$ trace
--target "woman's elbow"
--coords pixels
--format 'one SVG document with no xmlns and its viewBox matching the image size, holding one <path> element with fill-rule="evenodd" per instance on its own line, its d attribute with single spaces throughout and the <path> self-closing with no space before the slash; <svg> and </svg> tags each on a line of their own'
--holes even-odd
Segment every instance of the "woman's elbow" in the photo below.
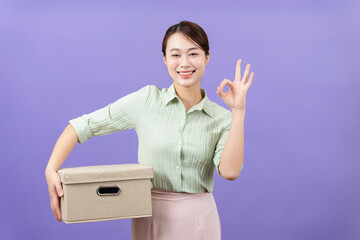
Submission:
<svg viewBox="0 0 360 240">
<path fill-rule="evenodd" d="M 221 176 L 225 179 L 231 181 L 232 181 L 236 180 L 239 176 L 240 173 L 228 172 L 230 173 L 228 173 L 224 171 L 224 172 L 220 170 Z"/>
<path fill-rule="evenodd" d="M 240 175 L 240 171 L 238 172 L 239 171 L 234 171 L 230 170 L 226 171 L 226 170 L 221 168 L 221 162 L 219 166 L 219 170 L 220 172 L 222 177 L 227 180 L 232 181 L 236 180 L 239 176 Z"/>
<path fill-rule="evenodd" d="M 226 179 L 230 181 L 232 181 L 236 180 L 239 176 L 239 174 L 235 175 L 230 175 L 226 177 L 223 177 Z"/>
</svg>

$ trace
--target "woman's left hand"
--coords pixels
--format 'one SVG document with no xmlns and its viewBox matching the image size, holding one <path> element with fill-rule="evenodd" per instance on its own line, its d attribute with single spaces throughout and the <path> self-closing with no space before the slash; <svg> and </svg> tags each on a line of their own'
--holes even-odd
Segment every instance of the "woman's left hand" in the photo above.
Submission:
<svg viewBox="0 0 360 240">
<path fill-rule="evenodd" d="M 236 66 L 235 79 L 233 82 L 227 79 L 225 79 L 221 82 L 219 87 L 217 89 L 217 93 L 223 100 L 231 109 L 232 111 L 237 110 L 245 110 L 246 94 L 248 89 L 251 85 L 254 76 L 254 72 L 251 73 L 249 80 L 247 80 L 249 74 L 250 64 L 247 64 L 246 69 L 244 75 L 241 80 L 241 76 L 240 69 L 241 59 L 238 59 Z M 225 85 L 228 85 L 230 88 L 228 92 L 223 92 Z"/>
</svg>

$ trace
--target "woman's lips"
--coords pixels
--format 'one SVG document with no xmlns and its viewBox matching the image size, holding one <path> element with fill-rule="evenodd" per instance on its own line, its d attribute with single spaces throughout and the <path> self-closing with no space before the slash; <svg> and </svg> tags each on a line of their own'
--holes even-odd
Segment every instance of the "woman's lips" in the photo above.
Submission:
<svg viewBox="0 0 360 240">
<path fill-rule="evenodd" d="M 177 73 L 181 76 L 179 77 L 186 78 L 190 78 L 195 71 L 196 70 L 193 71 L 189 72 L 191 71 L 187 72 L 186 73 L 186 74 L 178 72 Z"/>
</svg>

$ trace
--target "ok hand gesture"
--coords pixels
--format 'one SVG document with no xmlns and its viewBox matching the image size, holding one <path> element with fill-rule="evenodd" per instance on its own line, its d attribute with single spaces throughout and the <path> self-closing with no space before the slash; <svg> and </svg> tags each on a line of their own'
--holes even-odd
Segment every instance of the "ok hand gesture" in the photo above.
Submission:
<svg viewBox="0 0 360 240">
<path fill-rule="evenodd" d="M 247 64 L 245 72 L 243 77 L 241 79 L 241 74 L 240 69 L 241 59 L 238 59 L 236 66 L 235 79 L 233 82 L 227 79 L 225 79 L 221 82 L 219 87 L 217 89 L 217 93 L 222 99 L 231 109 L 232 111 L 236 110 L 241 110 L 245 111 L 246 93 L 252 82 L 254 74 L 254 72 L 251 73 L 248 81 L 247 81 L 249 73 L 250 65 L 251 64 Z M 224 86 L 228 85 L 230 88 L 228 92 L 223 92 Z"/>
</svg>

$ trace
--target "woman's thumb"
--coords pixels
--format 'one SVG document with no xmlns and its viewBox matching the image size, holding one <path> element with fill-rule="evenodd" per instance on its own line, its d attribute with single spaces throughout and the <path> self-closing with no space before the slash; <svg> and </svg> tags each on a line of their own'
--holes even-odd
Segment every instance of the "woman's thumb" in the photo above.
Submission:
<svg viewBox="0 0 360 240">
<path fill-rule="evenodd" d="M 56 190 L 59 197 L 62 197 L 63 195 L 63 190 L 60 184 L 56 185 Z"/>
<path fill-rule="evenodd" d="M 224 94 L 220 89 L 220 87 L 217 87 L 217 93 L 222 99 L 224 95 Z"/>
</svg>

